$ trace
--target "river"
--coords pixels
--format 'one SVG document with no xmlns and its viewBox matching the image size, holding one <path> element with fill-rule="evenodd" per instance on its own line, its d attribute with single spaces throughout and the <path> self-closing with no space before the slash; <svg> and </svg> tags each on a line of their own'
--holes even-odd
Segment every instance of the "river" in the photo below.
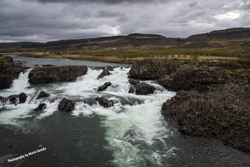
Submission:
<svg viewBox="0 0 250 167">
<path fill-rule="evenodd" d="M 233 148 L 223 145 L 221 141 L 213 138 L 195 137 L 186 136 L 179 133 L 178 126 L 174 123 L 165 121 L 161 114 L 161 105 L 177 93 L 168 91 L 154 81 L 143 81 L 156 87 L 157 89 L 154 94 L 148 95 L 137 95 L 129 93 L 128 73 L 130 69 L 130 65 L 123 65 L 79 60 L 57 59 L 38 59 L 13 55 L 14 61 L 26 61 L 25 65 L 32 68 L 36 65 L 50 64 L 55 65 L 86 65 L 89 67 L 86 75 L 80 77 L 74 82 L 65 82 L 46 84 L 30 85 L 28 81 L 28 75 L 31 69 L 25 72 L 20 74 L 18 79 L 14 80 L 13 84 L 11 88 L 0 91 L 0 96 L 7 97 L 14 94 L 26 93 L 29 96 L 24 104 L 13 105 L 0 103 L 0 132 L 1 136 L 0 153 L 0 166 L 41 167 L 55 166 L 70 167 L 107 167 L 111 166 L 118 167 L 180 167 L 187 166 L 191 167 L 214 166 L 250 166 L 250 156 Z M 76 106 L 73 112 L 69 113 L 60 112 L 57 109 L 60 100 L 65 97 L 76 102 Z M 105 95 L 106 98 L 115 102 L 114 106 L 109 108 L 105 108 L 99 105 L 94 99 Z M 114 71 L 111 71 L 111 75 L 105 77 L 98 80 L 97 76 L 103 71 L 98 67 L 107 66 L 107 65 L 114 66 Z M 99 92 L 95 89 L 104 84 L 106 82 L 112 82 L 112 86 L 103 92 Z M 41 102 L 46 103 L 47 107 L 42 113 L 34 110 Z M 36 99 L 37 95 L 43 90 L 51 95 L 45 99 Z"/>
</svg>

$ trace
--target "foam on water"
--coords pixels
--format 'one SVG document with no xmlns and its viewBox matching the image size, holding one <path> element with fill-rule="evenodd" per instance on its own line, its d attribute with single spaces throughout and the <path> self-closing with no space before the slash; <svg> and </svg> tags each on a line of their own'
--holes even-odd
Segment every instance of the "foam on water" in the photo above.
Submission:
<svg viewBox="0 0 250 167">
<path fill-rule="evenodd" d="M 46 104 L 46 107 L 41 114 L 40 114 L 35 118 L 40 119 L 47 117 L 51 115 L 56 111 L 58 110 L 58 106 L 60 101 L 59 99 L 57 100 L 56 100 L 52 102 L 51 102 L 48 100 L 42 102 Z"/>
<path fill-rule="evenodd" d="M 5 104 L 1 106 L 2 110 L 4 108 L 5 110 L 0 112 L 0 124 L 11 125 L 18 125 L 18 126 L 22 125 L 23 121 L 21 121 L 25 118 L 31 117 L 33 116 L 29 114 L 31 113 L 33 108 L 35 108 L 35 104 L 30 104 L 26 102 L 26 103 L 16 105 L 10 104 Z"/>
</svg>

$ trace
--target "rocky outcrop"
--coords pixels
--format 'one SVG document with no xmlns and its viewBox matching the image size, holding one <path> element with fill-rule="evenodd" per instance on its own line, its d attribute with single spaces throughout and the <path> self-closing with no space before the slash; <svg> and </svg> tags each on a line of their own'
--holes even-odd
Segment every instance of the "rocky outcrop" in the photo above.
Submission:
<svg viewBox="0 0 250 167">
<path fill-rule="evenodd" d="M 106 108 L 110 107 L 114 105 L 114 102 L 110 100 L 107 100 L 104 96 L 100 97 L 102 98 L 98 97 L 94 100 L 98 101 L 98 103 L 102 106 Z"/>
<path fill-rule="evenodd" d="M 149 59 L 145 59 L 143 60 L 134 62 L 129 72 L 129 78 L 147 79 L 157 79 L 163 76 L 165 76 L 166 72 L 166 66 L 164 61 L 163 60 Z"/>
<path fill-rule="evenodd" d="M 222 76 L 224 73 L 222 69 L 215 69 L 206 67 L 200 68 L 195 67 L 197 66 L 192 66 L 186 65 L 179 68 L 178 68 L 176 72 L 171 74 L 169 77 L 164 80 L 160 80 L 158 81 L 160 85 L 161 85 L 167 89 L 176 91 L 181 90 L 186 90 L 197 89 L 202 90 L 207 88 L 207 85 L 214 84 L 223 84 L 226 82 L 226 78 Z"/>
<path fill-rule="evenodd" d="M 135 85 L 135 93 L 138 95 L 146 95 L 154 93 L 154 91 L 157 89 L 153 86 L 145 83 L 137 83 L 139 84 Z"/>
<path fill-rule="evenodd" d="M 226 144 L 247 152 L 250 152 L 250 131 L 249 127 L 250 117 L 250 70 L 242 69 L 240 64 L 232 61 L 217 62 L 209 61 L 204 61 L 196 63 L 192 62 L 172 62 L 168 61 L 166 64 L 166 75 L 158 80 L 159 84 L 170 90 L 178 91 L 176 96 L 165 102 L 162 106 L 162 113 L 167 120 L 173 120 L 177 122 L 180 127 L 180 131 L 186 134 L 196 136 L 208 136 L 215 137 L 222 140 Z M 172 67 L 168 68 L 170 64 Z"/>
<path fill-rule="evenodd" d="M 158 79 L 158 83 L 167 89 L 176 91 L 181 90 L 190 90 L 195 89 L 201 91 L 203 91 L 208 90 L 208 86 L 212 84 L 218 84 L 233 83 L 241 85 L 245 85 L 250 83 L 250 72 L 249 70 L 239 69 L 238 70 L 239 66 L 232 63 L 215 63 L 201 62 L 195 65 L 183 65 L 176 69 L 176 72 L 174 72 L 164 78 Z"/>
<path fill-rule="evenodd" d="M 103 78 L 105 76 L 111 75 L 110 74 L 109 70 L 105 69 L 104 69 L 100 75 L 99 75 L 97 79 Z"/>
<path fill-rule="evenodd" d="M 70 112 L 73 111 L 75 106 L 74 102 L 72 102 L 72 101 L 65 98 L 63 98 L 60 102 L 58 108 L 59 112 L 60 111 Z"/>
<path fill-rule="evenodd" d="M 98 88 L 98 91 L 102 91 L 106 90 L 110 85 L 111 87 L 111 82 L 106 82 L 106 83 Z"/>
<path fill-rule="evenodd" d="M 25 71 L 27 68 L 28 67 L 23 67 L 14 63 L 13 60 L 11 59 L 13 61 L 3 63 L 0 63 L 0 89 L 5 89 L 10 88 L 14 79 L 17 79 L 20 73 Z"/>
<path fill-rule="evenodd" d="M 37 97 L 36 99 L 45 98 L 43 97 L 48 97 L 50 95 L 48 94 L 43 91 L 41 91 Z"/>
<path fill-rule="evenodd" d="M 81 76 L 86 74 L 88 69 L 86 66 L 82 65 L 83 66 L 70 66 L 52 67 L 37 67 L 32 70 L 29 74 L 29 82 L 32 84 L 45 83 L 49 83 L 61 81 L 65 81 L 67 82 L 76 80 L 77 77 Z"/>
<path fill-rule="evenodd" d="M 250 106 L 250 85 L 243 86 L 239 86 L 235 84 L 227 84 L 225 85 L 215 85 L 211 86 L 207 92 L 199 92 L 195 90 L 187 91 L 182 90 L 177 92 L 176 96 L 165 102 L 162 106 L 162 112 L 166 119 L 171 119 L 177 122 L 180 126 L 180 131 L 186 134 L 194 136 L 208 136 L 215 137 L 222 140 L 226 144 L 247 152 L 250 152 Z"/>
</svg>

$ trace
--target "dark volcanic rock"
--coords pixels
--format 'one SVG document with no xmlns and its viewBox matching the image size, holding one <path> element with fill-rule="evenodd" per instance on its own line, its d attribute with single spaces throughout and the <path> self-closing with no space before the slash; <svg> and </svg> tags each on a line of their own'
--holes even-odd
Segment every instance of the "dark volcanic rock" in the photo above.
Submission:
<svg viewBox="0 0 250 167">
<path fill-rule="evenodd" d="M 99 75 L 97 79 L 103 78 L 105 76 L 110 75 L 110 74 L 109 70 L 105 69 L 104 69 L 100 75 Z"/>
<path fill-rule="evenodd" d="M 139 80 L 129 79 L 128 82 L 133 85 L 136 85 L 140 83 L 140 81 Z"/>
<path fill-rule="evenodd" d="M 28 67 L 23 67 L 19 65 L 15 65 L 13 62 L 9 62 L 7 63 L 0 63 L 0 89 L 6 89 L 11 87 L 12 83 L 13 80 L 18 78 L 18 77 L 20 73 L 25 71 L 27 68 Z"/>
<path fill-rule="evenodd" d="M 47 107 L 45 103 L 40 103 L 42 104 L 38 104 L 40 105 L 34 110 L 39 111 L 44 111 L 42 110 L 46 109 L 46 107 Z"/>
<path fill-rule="evenodd" d="M 226 144 L 247 152 L 250 152 L 250 86 L 238 86 L 234 84 L 219 85 L 211 87 L 208 92 L 203 93 L 199 92 L 195 90 L 187 91 L 178 91 L 176 96 L 165 102 L 162 107 L 162 112 L 164 116 L 168 119 L 172 119 L 178 122 L 180 126 L 180 131 L 186 134 L 196 136 L 208 136 L 215 137 L 222 140 Z"/>
<path fill-rule="evenodd" d="M 165 76 L 166 72 L 166 66 L 164 61 L 162 60 L 144 59 L 146 60 L 137 61 L 134 63 L 133 64 L 129 72 L 129 78 L 133 78 L 148 79 L 157 79 L 163 76 Z"/>
<path fill-rule="evenodd" d="M 18 98 L 19 96 L 19 103 L 25 103 L 27 96 L 26 94 L 22 92 L 23 93 L 19 94 Z"/>
<path fill-rule="evenodd" d="M 58 110 L 62 111 L 69 112 L 73 111 L 75 106 L 74 102 L 72 102 L 72 101 L 65 98 L 63 98 L 60 102 L 58 108 Z"/>
<path fill-rule="evenodd" d="M 98 101 L 98 103 L 102 106 L 106 108 L 113 106 L 114 102 L 106 99 L 103 95 L 101 98 L 99 97 L 96 98 L 96 101 Z"/>
<path fill-rule="evenodd" d="M 233 71 L 218 67 L 209 67 L 205 65 L 205 66 L 198 67 L 194 65 L 192 66 L 188 65 L 184 65 L 179 68 L 173 73 L 169 76 L 168 76 L 163 79 L 158 79 L 158 83 L 167 89 L 172 90 L 178 91 L 179 90 L 190 90 L 195 89 L 201 91 L 205 91 L 207 90 L 209 85 L 214 84 L 219 84 L 232 83 L 230 82 L 236 83 L 240 85 L 244 85 L 249 84 L 250 75 L 250 71 L 244 70 L 239 70 Z"/>
<path fill-rule="evenodd" d="M 29 82 L 32 84 L 44 83 L 48 83 L 62 81 L 74 81 L 78 77 L 86 74 L 88 69 L 87 67 L 83 65 L 84 66 L 71 66 L 53 67 L 37 67 L 30 72 L 29 77 Z"/>
<path fill-rule="evenodd" d="M 12 95 L 7 98 L 7 100 L 11 103 L 9 104 L 13 104 L 17 105 L 19 101 L 19 103 L 25 103 L 27 96 L 25 93 L 22 93 L 18 95 Z"/>
<path fill-rule="evenodd" d="M 48 94 L 43 91 L 41 91 L 37 97 L 36 99 L 39 99 L 44 97 L 48 97 L 50 95 Z"/>
<path fill-rule="evenodd" d="M 110 85 L 111 87 L 111 82 L 106 82 L 106 83 L 98 88 L 98 91 L 102 91 L 106 90 Z"/>
<path fill-rule="evenodd" d="M 154 91 L 157 89 L 153 86 L 145 83 L 140 83 L 135 86 L 135 91 L 137 95 L 146 95 L 154 93 Z"/>
</svg>

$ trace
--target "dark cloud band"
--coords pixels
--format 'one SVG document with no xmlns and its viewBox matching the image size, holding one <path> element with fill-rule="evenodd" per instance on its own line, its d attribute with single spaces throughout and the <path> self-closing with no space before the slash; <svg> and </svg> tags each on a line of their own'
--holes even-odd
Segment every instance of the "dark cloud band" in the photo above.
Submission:
<svg viewBox="0 0 250 167">
<path fill-rule="evenodd" d="M 130 3 L 132 4 L 139 3 L 147 3 L 162 2 L 171 1 L 169 0 L 24 0 L 22 1 L 27 1 L 31 2 L 33 1 L 41 3 L 100 3 L 112 5 L 110 4 Z"/>
</svg>

